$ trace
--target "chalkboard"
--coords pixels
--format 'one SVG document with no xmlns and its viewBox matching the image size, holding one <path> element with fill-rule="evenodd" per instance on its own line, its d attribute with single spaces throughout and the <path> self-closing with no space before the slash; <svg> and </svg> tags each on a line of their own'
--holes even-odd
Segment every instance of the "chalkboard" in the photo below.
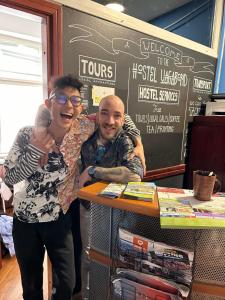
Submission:
<svg viewBox="0 0 225 300">
<path fill-rule="evenodd" d="M 116 93 L 124 102 L 127 112 L 141 131 L 147 163 L 147 170 L 179 165 L 184 162 L 185 158 L 186 141 L 188 124 L 194 115 L 202 114 L 202 108 L 209 99 L 212 92 L 216 59 L 200 53 L 142 33 L 85 13 L 80 12 L 68 7 L 63 7 L 63 62 L 64 74 L 76 74 L 85 85 L 83 95 L 85 99 L 88 112 L 97 111 L 100 95 Z"/>
</svg>

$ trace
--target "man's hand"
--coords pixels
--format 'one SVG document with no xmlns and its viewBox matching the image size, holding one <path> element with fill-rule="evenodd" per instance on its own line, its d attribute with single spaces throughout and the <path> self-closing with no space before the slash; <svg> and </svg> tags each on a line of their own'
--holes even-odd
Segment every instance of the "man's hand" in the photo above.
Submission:
<svg viewBox="0 0 225 300">
<path fill-rule="evenodd" d="M 52 136 L 48 133 L 46 128 L 42 127 L 39 127 L 34 129 L 30 140 L 30 144 L 34 146 L 45 153 L 47 156 L 52 149 L 55 142 Z"/>
<path fill-rule="evenodd" d="M 88 169 L 92 166 L 90 166 L 86 168 L 81 174 L 79 178 L 79 188 L 80 188 L 84 187 L 85 183 L 89 181 L 91 181 L 92 178 L 89 176 L 88 171 Z"/>
<path fill-rule="evenodd" d="M 136 137 L 135 141 L 136 145 L 136 146 L 133 151 L 129 156 L 129 159 L 131 159 L 135 156 L 138 156 L 140 158 L 143 168 L 144 176 L 146 173 L 146 165 L 144 151 L 143 145 L 140 137 Z"/>
</svg>

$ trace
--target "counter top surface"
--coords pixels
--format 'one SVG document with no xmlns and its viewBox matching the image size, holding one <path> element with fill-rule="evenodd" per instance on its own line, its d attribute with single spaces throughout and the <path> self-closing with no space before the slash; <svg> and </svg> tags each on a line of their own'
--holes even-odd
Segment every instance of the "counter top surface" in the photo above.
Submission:
<svg viewBox="0 0 225 300">
<path fill-rule="evenodd" d="M 124 210 L 148 216 L 157 217 L 159 217 L 159 209 L 157 197 L 151 202 L 142 201 L 138 200 L 131 200 L 120 198 L 113 199 L 105 197 L 100 196 L 99 193 L 110 183 L 103 182 L 99 182 L 83 188 L 78 192 L 78 197 L 85 200 L 92 201 L 92 202 Z"/>
</svg>

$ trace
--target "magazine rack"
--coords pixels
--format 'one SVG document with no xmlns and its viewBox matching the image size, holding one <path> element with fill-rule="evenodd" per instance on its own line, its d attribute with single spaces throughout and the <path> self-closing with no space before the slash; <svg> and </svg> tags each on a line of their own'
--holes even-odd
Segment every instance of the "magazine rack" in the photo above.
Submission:
<svg viewBox="0 0 225 300">
<path fill-rule="evenodd" d="M 114 273 L 114 268 L 117 264 L 118 250 L 117 252 L 118 236 L 118 230 L 120 227 L 126 229 L 135 234 L 141 235 L 159 242 L 161 242 L 195 251 L 195 257 L 193 275 L 194 281 L 189 300 L 220 300 L 224 299 L 225 291 L 225 271 L 224 267 L 225 261 L 225 237 L 223 229 L 186 230 L 178 229 L 161 229 L 159 219 L 159 209 L 156 201 L 152 203 L 147 203 L 140 201 L 120 199 L 109 199 L 98 196 L 99 192 L 107 185 L 101 182 L 81 189 L 79 193 L 79 197 L 86 200 L 92 201 L 91 208 L 90 237 L 90 257 L 91 261 L 90 280 L 90 299 L 100 300 L 105 299 L 116 299 L 109 290 L 111 286 L 111 277 Z M 131 297 L 130 299 L 137 300 Z"/>
</svg>

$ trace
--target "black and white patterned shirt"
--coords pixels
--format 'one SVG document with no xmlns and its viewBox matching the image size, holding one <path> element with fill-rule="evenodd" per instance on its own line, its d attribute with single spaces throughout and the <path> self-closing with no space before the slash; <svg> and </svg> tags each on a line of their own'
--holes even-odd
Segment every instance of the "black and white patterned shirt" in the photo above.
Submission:
<svg viewBox="0 0 225 300">
<path fill-rule="evenodd" d="M 29 143 L 29 140 L 32 133 L 32 127 L 25 127 L 19 131 L 16 141 L 10 151 L 5 163 L 6 175 L 5 179 L 6 184 L 14 186 L 14 197 L 13 202 L 15 215 L 22 221 L 32 223 L 53 221 L 57 219 L 61 210 L 61 209 L 58 199 L 58 188 L 60 184 L 62 184 L 67 172 L 67 167 L 63 159 L 62 153 L 57 153 L 53 152 L 49 153 L 48 163 L 42 167 L 39 166 L 38 161 L 43 154 L 44 153 Z"/>
</svg>

